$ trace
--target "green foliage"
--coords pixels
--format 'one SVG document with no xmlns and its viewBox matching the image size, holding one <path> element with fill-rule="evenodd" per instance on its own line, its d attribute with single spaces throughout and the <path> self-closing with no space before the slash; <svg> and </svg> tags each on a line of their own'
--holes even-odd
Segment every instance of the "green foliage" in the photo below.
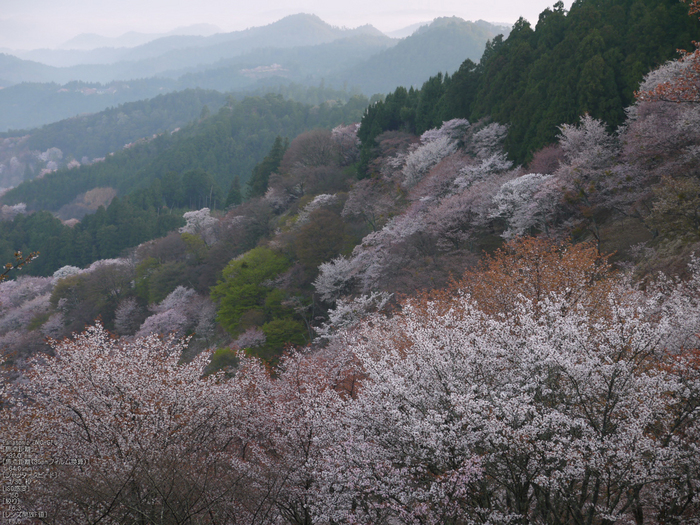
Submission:
<svg viewBox="0 0 700 525">
<path fill-rule="evenodd" d="M 238 364 L 239 359 L 237 358 L 236 351 L 230 348 L 219 348 L 212 354 L 209 366 L 207 368 L 207 372 L 212 372 L 225 369 L 230 367 L 235 368 Z"/>
<path fill-rule="evenodd" d="M 182 178 L 183 198 L 182 202 L 178 203 L 178 207 L 187 207 L 191 209 L 200 209 L 206 207 L 213 209 L 224 207 L 225 197 L 221 188 L 210 174 L 202 170 L 190 170 L 183 174 Z"/>
<path fill-rule="evenodd" d="M 133 271 L 129 266 L 121 264 L 115 265 L 104 265 L 87 273 L 70 276 L 59 280 L 51 293 L 50 302 L 54 308 L 59 306 L 64 313 L 68 324 L 67 331 L 82 330 L 87 325 L 99 317 L 107 328 L 112 329 L 116 307 L 122 299 L 132 294 L 131 283 L 134 277 Z"/>
<path fill-rule="evenodd" d="M 261 327 L 266 337 L 266 342 L 263 346 L 247 349 L 246 353 L 260 358 L 274 364 L 284 348 L 289 345 L 304 345 L 308 343 L 308 333 L 304 327 L 303 323 L 290 317 L 278 318 L 266 323 Z"/>
<path fill-rule="evenodd" d="M 199 89 L 189 89 L 183 91 L 156 96 L 155 98 L 122 104 L 95 114 L 82 115 L 46 125 L 39 129 L 32 131 L 28 143 L 29 149 L 43 151 L 54 146 L 62 150 L 65 156 L 71 156 L 80 161 L 84 156 L 90 159 L 101 157 L 121 149 L 127 144 L 143 137 L 149 137 L 160 132 L 172 132 L 175 128 L 180 127 L 197 118 L 204 107 L 218 109 L 224 105 L 225 95 L 215 91 Z"/>
<path fill-rule="evenodd" d="M 150 298 L 149 283 L 150 278 L 160 265 L 160 263 L 155 257 L 147 257 L 137 265 L 135 271 L 136 275 L 135 282 L 135 289 L 136 295 L 142 299 L 146 304 L 150 303 L 149 298 Z"/>
<path fill-rule="evenodd" d="M 145 241 L 162 236 L 184 224 L 181 214 L 161 213 L 160 208 L 153 205 L 154 196 L 152 187 L 134 196 L 113 199 L 108 208 L 100 207 L 94 214 L 85 216 L 81 222 L 72 228 L 64 225 L 50 213 L 44 211 L 15 217 L 13 221 L 0 221 L 0 260 L 10 260 L 8 256 L 16 251 L 39 251 L 43 255 L 26 270 L 33 275 L 49 275 L 62 266 L 69 265 L 82 267 L 100 259 L 107 259 L 120 256 L 124 249 L 134 247 Z"/>
<path fill-rule="evenodd" d="M 49 318 L 51 314 L 50 312 L 37 315 L 27 326 L 26 330 L 31 331 L 39 329 Z"/>
<path fill-rule="evenodd" d="M 187 233 L 182 233 L 181 236 L 187 250 L 187 254 L 191 256 L 194 263 L 199 263 L 205 260 L 208 250 L 208 248 L 204 240 L 198 235 Z"/>
<path fill-rule="evenodd" d="M 281 137 L 277 136 L 269 152 L 259 164 L 253 169 L 251 177 L 248 182 L 248 195 L 251 197 L 263 196 L 267 190 L 270 175 L 278 169 L 286 151 L 289 145 L 288 138 L 283 141 Z"/>
<path fill-rule="evenodd" d="M 521 163 L 529 160 L 533 152 L 554 141 L 561 123 L 575 123 L 585 112 L 613 127 L 621 124 L 625 117 L 624 108 L 633 102 L 633 94 L 645 72 L 676 56 L 676 48 L 691 48 L 691 41 L 700 39 L 700 26 L 697 20 L 687 16 L 687 6 L 674 0 L 603 0 L 598 2 L 576 1 L 567 14 L 561 2 L 542 12 L 535 29 L 522 19 L 517 22 L 506 40 L 497 37 L 488 43 L 479 65 L 467 59 L 452 77 L 438 75 L 430 79 L 415 94 L 399 87 L 384 100 L 369 107 L 365 113 L 359 135 L 363 143 L 361 173 L 364 174 L 373 155 L 374 139 L 386 130 L 402 130 L 418 134 L 451 118 L 467 118 L 474 121 L 486 116 L 510 126 L 505 146 L 513 160 Z"/>
<path fill-rule="evenodd" d="M 167 297 L 178 286 L 187 283 L 187 269 L 185 264 L 180 262 L 167 262 L 155 268 L 147 279 L 147 291 L 148 289 L 147 301 L 149 304 L 158 303 Z"/>
<path fill-rule="evenodd" d="M 107 157 L 104 161 L 71 170 L 61 170 L 21 184 L 3 196 L 0 200 L 4 204 L 24 202 L 32 209 L 58 210 L 62 206 L 69 203 L 78 195 L 96 187 L 111 187 L 126 195 L 152 187 L 155 180 L 160 179 L 162 188 L 157 205 L 171 207 L 184 200 L 186 205 L 196 207 L 196 202 L 215 201 L 210 196 L 212 185 L 197 185 L 198 198 L 190 198 L 186 192 L 184 176 L 188 173 L 206 173 L 219 188 L 229 188 L 234 177 L 238 176 L 241 183 L 247 182 L 255 166 L 262 161 L 273 146 L 277 137 L 294 137 L 300 133 L 318 127 L 332 127 L 358 117 L 367 99 L 352 99 L 345 105 L 322 104 L 316 107 L 286 100 L 272 94 L 261 97 L 249 97 L 239 102 L 232 101 L 215 115 L 187 126 L 176 134 L 162 134 L 151 140 L 141 142 Z M 226 198 L 222 195 L 217 201 L 219 209 L 224 206 Z M 178 183 L 174 173 L 183 178 Z"/>
<path fill-rule="evenodd" d="M 654 191 L 655 201 L 651 212 L 645 221 L 651 230 L 662 236 L 666 240 L 673 240 L 679 238 L 685 241 L 696 241 L 700 235 L 700 182 L 694 178 L 679 178 L 665 177 Z"/>
<path fill-rule="evenodd" d="M 225 208 L 228 208 L 232 206 L 236 206 L 242 203 L 243 199 L 243 195 L 241 189 L 240 178 L 237 176 L 235 176 L 232 181 L 227 196 L 225 204 Z"/>
<path fill-rule="evenodd" d="M 287 269 L 289 262 L 284 256 L 264 247 L 258 247 L 248 252 L 241 257 L 230 262 L 223 271 L 222 280 L 212 288 L 211 298 L 219 303 L 218 314 L 218 321 L 230 333 L 235 334 L 242 330 L 241 319 L 246 312 L 260 310 L 264 307 L 267 297 L 272 291 L 265 283 Z"/>
</svg>

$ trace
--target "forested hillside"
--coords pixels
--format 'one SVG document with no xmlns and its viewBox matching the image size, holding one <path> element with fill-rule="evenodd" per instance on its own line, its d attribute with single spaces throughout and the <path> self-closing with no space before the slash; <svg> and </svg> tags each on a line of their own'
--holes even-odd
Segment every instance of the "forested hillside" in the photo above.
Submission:
<svg viewBox="0 0 700 525">
<path fill-rule="evenodd" d="M 216 112 L 226 102 L 226 96 L 218 92 L 199 90 L 188 90 L 181 92 L 158 96 L 152 99 L 121 105 L 96 114 L 84 115 L 52 123 L 39 129 L 0 133 L 0 191 L 17 186 L 23 182 L 63 168 L 72 168 L 102 160 L 109 154 L 118 151 L 139 140 L 182 127 L 201 116 L 203 110 Z"/>
<path fill-rule="evenodd" d="M 270 95 L 263 98 L 250 98 L 238 103 L 232 101 L 215 115 L 207 116 L 174 134 L 166 133 L 141 141 L 122 151 L 92 164 L 57 171 L 24 183 L 2 197 L 7 218 L 0 222 L 0 255 L 7 259 L 16 251 L 39 251 L 45 256 L 27 269 L 33 275 L 49 275 L 64 265 L 83 266 L 100 259 L 116 257 L 126 248 L 132 248 L 147 240 L 164 235 L 181 224 L 183 212 L 204 207 L 222 211 L 230 203 L 231 190 L 244 186 L 257 163 L 263 159 L 279 137 L 291 138 L 308 129 L 358 120 L 367 103 L 365 99 L 356 98 L 343 105 L 322 104 L 319 108 L 284 100 L 279 96 Z M 52 210 L 65 220 L 74 217 L 82 220 L 78 225 L 65 225 L 45 211 L 26 216 L 25 203 L 31 210 Z M 102 208 L 88 204 L 100 195 L 107 195 Z M 115 194 L 127 197 L 112 200 Z"/>
<path fill-rule="evenodd" d="M 365 148 L 373 148 L 373 138 L 386 130 L 402 130 L 419 134 L 451 118 L 478 119 L 487 116 L 509 127 L 506 148 L 514 162 L 530 160 L 534 151 L 554 141 L 558 126 L 563 123 L 574 124 L 584 112 L 602 120 L 612 129 L 622 123 L 625 117 L 624 109 L 633 102 L 633 94 L 645 72 L 676 56 L 676 49 L 691 49 L 700 32 L 698 21 L 687 16 L 687 6 L 674 0 L 625 0 L 620 2 L 575 2 L 569 12 L 565 12 L 561 2 L 543 12 L 535 28 L 522 19 L 516 24 L 507 39 L 493 38 L 478 64 L 467 59 L 453 76 L 435 76 L 420 90 L 398 89 L 370 110 L 364 121 L 360 137 Z"/>
<path fill-rule="evenodd" d="M 468 22 L 456 17 L 450 18 L 438 18 L 429 25 L 422 28 L 412 35 L 401 40 L 393 46 L 352 67 L 346 67 L 344 71 L 328 75 L 329 81 L 338 84 L 346 83 L 351 86 L 357 86 L 364 94 L 387 93 L 399 86 L 409 87 L 422 85 L 424 81 L 437 71 L 453 73 L 465 59 L 479 60 L 484 50 L 484 42 L 504 32 L 501 28 L 492 25 Z"/>
<path fill-rule="evenodd" d="M 296 525 L 365 524 L 695 524 L 700 518 L 700 224 L 700 49 L 676 56 L 671 47 L 700 39 L 700 3 L 578 0 L 567 14 L 560 3 L 543 13 L 535 31 L 521 21 L 507 39 L 491 41 L 478 65 L 468 62 L 453 76 L 436 75 L 419 90 L 398 89 L 383 101 L 308 106 L 271 95 L 232 102 L 172 134 L 162 134 L 90 166 L 48 174 L 5 195 L 0 225 L 12 280 L 0 280 L 0 347 L 4 364 L 0 394 L 2 438 L 35 446 L 37 482 L 19 485 L 13 504 L 20 510 L 40 508 L 53 523 L 84 522 Z M 68 199 L 89 187 L 82 202 L 105 195 L 107 183 L 124 194 L 69 229 L 45 211 L 26 215 L 26 206 L 79 206 Z M 541 118 L 543 132 L 519 147 L 514 132 L 528 128 Z M 12 266 L 32 250 L 40 239 L 48 250 L 19 271 Z M 607 72 L 613 80 L 586 92 L 587 81 Z M 648 31 L 626 43 L 610 33 L 611 23 L 620 34 Z M 573 91 L 563 104 L 555 96 L 566 79 Z M 12 447 L 0 449 L 2 464 L 14 459 Z M 546 92 L 553 97 L 541 107 L 530 103 Z M 510 99 L 514 92 L 523 97 L 523 114 Z"/>
<path fill-rule="evenodd" d="M 72 201 L 77 195 L 97 187 L 112 187 L 125 195 L 136 189 L 146 187 L 157 178 L 162 180 L 171 172 L 181 175 L 190 169 L 207 172 L 222 191 L 226 191 L 236 175 L 243 184 L 247 180 L 255 164 L 262 159 L 278 136 L 294 138 L 300 132 L 320 126 L 330 127 L 359 120 L 367 104 L 367 99 L 356 96 L 343 105 L 329 103 L 313 106 L 285 100 L 280 96 L 268 95 L 264 97 L 251 97 L 238 102 L 232 100 L 216 114 L 206 115 L 175 133 L 167 132 L 138 141 L 131 147 L 109 156 L 100 162 L 47 174 L 43 178 L 25 182 L 4 195 L 1 202 L 5 204 L 26 203 L 30 209 L 43 209 L 55 211 Z"/>
<path fill-rule="evenodd" d="M 118 151 L 126 145 L 139 139 L 166 131 L 171 132 L 176 128 L 181 127 L 200 117 L 205 106 L 211 113 L 216 113 L 226 103 L 226 95 L 218 92 L 199 89 L 191 89 L 136 102 L 126 103 L 96 114 L 84 115 L 46 125 L 41 128 L 31 131 L 27 145 L 29 149 L 43 151 L 53 147 L 61 149 L 64 155 L 80 160 L 85 157 L 89 159 L 104 157 L 109 153 Z"/>
</svg>

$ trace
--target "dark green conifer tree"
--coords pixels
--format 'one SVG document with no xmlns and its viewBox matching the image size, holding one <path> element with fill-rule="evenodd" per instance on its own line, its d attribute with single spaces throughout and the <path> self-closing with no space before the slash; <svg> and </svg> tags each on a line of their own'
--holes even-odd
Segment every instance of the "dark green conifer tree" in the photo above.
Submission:
<svg viewBox="0 0 700 525">
<path fill-rule="evenodd" d="M 278 169 L 289 144 L 287 138 L 283 141 L 281 137 L 277 136 L 273 145 L 270 151 L 267 155 L 253 170 L 252 175 L 248 183 L 248 195 L 251 197 L 256 197 L 264 195 L 267 190 L 270 175 Z"/>
<path fill-rule="evenodd" d="M 236 175 L 233 179 L 229 190 L 225 204 L 225 207 L 234 206 L 241 204 L 243 198 L 242 195 L 240 181 L 238 176 Z"/>
</svg>

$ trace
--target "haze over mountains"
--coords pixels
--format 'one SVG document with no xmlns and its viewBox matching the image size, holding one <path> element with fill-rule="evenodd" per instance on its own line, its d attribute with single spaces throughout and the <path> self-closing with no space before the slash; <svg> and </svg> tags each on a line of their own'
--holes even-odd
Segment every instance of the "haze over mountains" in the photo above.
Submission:
<svg viewBox="0 0 700 525">
<path fill-rule="evenodd" d="M 72 50 L 78 49 L 89 50 L 101 47 L 135 47 L 163 37 L 188 35 L 195 36 L 207 36 L 223 32 L 217 25 L 201 23 L 177 28 L 166 33 L 143 33 L 131 31 L 117 37 L 108 37 L 96 34 L 88 33 L 82 33 L 58 46 L 59 49 Z"/>
<path fill-rule="evenodd" d="M 86 34 L 67 43 L 81 49 L 39 50 L 11 55 L 0 54 L 0 109 L 0 131 L 11 129 L 26 129 L 87 112 L 94 112 L 120 103 L 152 97 L 165 92 L 196 87 L 224 91 L 253 90 L 292 83 L 317 86 L 322 82 L 337 88 L 354 89 L 367 95 L 389 91 L 400 85 L 419 86 L 436 70 L 451 72 L 456 70 L 465 57 L 479 60 L 487 40 L 508 32 L 507 27 L 482 22 L 467 22 L 456 17 L 439 19 L 403 39 L 391 38 L 370 25 L 350 29 L 333 27 L 314 15 L 299 14 L 286 17 L 272 24 L 229 33 L 219 33 L 208 35 L 168 35 L 131 47 L 104 47 L 85 49 L 90 45 L 100 45 L 107 42 Z M 114 44 L 132 43 L 149 36 L 134 34 L 121 36 Z M 210 32 L 215 28 L 194 26 L 179 32 Z"/>
<path fill-rule="evenodd" d="M 180 27 L 166 33 L 143 33 L 132 31 L 116 37 L 110 37 L 89 33 L 84 33 L 72 38 L 53 49 L 43 48 L 27 50 L 1 49 L 3 53 L 10 54 L 22 59 L 37 62 L 56 67 L 70 67 L 75 65 L 84 64 L 114 63 L 124 58 L 132 48 L 145 45 L 159 39 L 176 36 L 210 36 L 222 32 L 220 28 L 211 24 L 195 24 L 190 26 Z"/>
</svg>

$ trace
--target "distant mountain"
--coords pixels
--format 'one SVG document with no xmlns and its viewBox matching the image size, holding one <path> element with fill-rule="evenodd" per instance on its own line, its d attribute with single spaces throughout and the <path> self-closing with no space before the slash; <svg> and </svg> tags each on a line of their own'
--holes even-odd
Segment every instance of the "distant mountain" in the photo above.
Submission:
<svg viewBox="0 0 700 525">
<path fill-rule="evenodd" d="M 370 25 L 348 30 L 334 27 L 315 16 L 301 14 L 287 17 L 267 26 L 207 37 L 193 36 L 169 36 L 126 51 L 123 59 L 114 64 L 80 65 L 67 68 L 57 68 L 5 55 L 0 55 L 0 104 L 0 131 L 36 127 L 80 114 L 97 112 L 112 106 L 189 88 L 255 92 L 262 88 L 270 91 L 291 83 L 315 87 L 324 83 L 337 89 L 358 91 L 368 95 L 390 92 L 398 86 L 419 86 L 437 71 L 454 72 L 467 57 L 478 61 L 488 41 L 504 28 L 481 22 L 475 23 L 456 18 L 439 19 L 403 40 L 391 39 Z M 80 52 L 97 54 L 102 50 Z M 33 84 L 12 85 L 27 81 Z"/>
<path fill-rule="evenodd" d="M 162 38 L 133 49 L 123 59 L 132 62 L 156 58 L 157 62 L 150 63 L 158 72 L 203 64 L 210 64 L 222 59 L 231 58 L 260 48 L 275 48 L 286 49 L 295 47 L 319 45 L 341 39 L 359 35 L 384 36 L 380 31 L 370 25 L 361 26 L 355 29 L 341 29 L 328 24 L 315 15 L 299 14 L 288 16 L 272 24 L 229 33 L 225 33 L 204 37 L 172 37 Z M 133 67 L 141 67 L 141 62 Z"/>
<path fill-rule="evenodd" d="M 129 50 L 127 47 L 101 47 L 93 49 L 87 50 L 68 49 L 70 50 L 58 49 L 39 49 L 28 51 L 11 51 L 7 50 L 6 52 L 22 59 L 37 62 L 49 66 L 60 68 L 68 68 L 79 65 L 90 64 L 112 64 L 122 60 Z"/>
<path fill-rule="evenodd" d="M 343 29 L 329 25 L 315 15 L 300 14 L 289 16 L 266 26 L 208 36 L 171 36 L 163 37 L 133 48 L 115 51 L 101 50 L 90 52 L 78 52 L 72 60 L 64 54 L 61 58 L 64 62 L 69 60 L 80 61 L 91 58 L 103 62 L 90 65 L 84 63 L 70 67 L 53 68 L 47 65 L 42 69 L 33 64 L 26 64 L 26 75 L 20 63 L 13 64 L 12 74 L 5 81 L 11 83 L 30 82 L 54 82 L 63 83 L 75 81 L 108 83 L 117 80 L 128 80 L 136 78 L 147 78 L 161 75 L 165 72 L 209 64 L 239 56 L 257 49 L 270 48 L 286 49 L 303 46 L 313 46 L 332 42 L 336 40 L 358 36 L 386 38 L 378 29 L 368 25 L 353 29 Z"/>
<path fill-rule="evenodd" d="M 116 82 L 106 85 L 74 82 L 61 85 L 56 83 L 26 83 L 14 85 L 0 90 L 0 131 L 11 129 L 27 129 L 37 127 L 81 114 L 98 112 L 110 107 L 128 102 L 152 98 L 176 89 L 175 81 L 164 79 L 149 79 L 124 82 Z"/>
<path fill-rule="evenodd" d="M 467 57 L 478 62 L 488 39 L 508 32 L 507 28 L 482 22 L 475 23 L 456 18 L 440 18 L 406 38 L 398 41 L 384 36 L 360 35 L 317 46 L 298 47 L 283 50 L 270 48 L 256 51 L 209 66 L 186 72 L 178 78 L 182 87 L 205 87 L 209 89 L 227 90 L 240 89 L 250 86 L 257 80 L 276 77 L 278 82 L 290 81 L 314 84 L 322 80 L 336 87 L 344 86 L 358 89 L 366 95 L 390 92 L 398 86 L 421 86 L 436 70 L 454 72 Z M 167 77 L 177 76 L 178 71 L 162 72 Z"/>
<path fill-rule="evenodd" d="M 420 86 L 437 71 L 450 73 L 456 71 L 465 59 L 469 58 L 477 62 L 482 55 L 487 41 L 504 32 L 503 27 L 484 23 L 468 22 L 456 17 L 435 19 L 430 25 L 421 27 L 412 35 L 402 40 L 395 46 L 375 55 L 365 62 L 352 67 L 340 74 L 330 77 L 331 82 L 356 86 L 365 94 L 386 93 L 400 86 Z"/>
<path fill-rule="evenodd" d="M 164 37 L 176 35 L 188 35 L 207 36 L 222 32 L 220 28 L 211 24 L 195 24 L 189 26 L 179 27 L 166 33 L 150 33 L 128 32 L 118 37 L 107 37 L 95 34 L 81 34 L 69 40 L 58 46 L 58 49 L 65 50 L 93 50 L 99 48 L 130 48 L 145 44 L 153 40 Z"/>
<path fill-rule="evenodd" d="M 35 62 L 21 59 L 8 54 L 0 53 L 0 86 L 5 87 L 23 82 L 50 82 L 52 77 L 58 75 L 56 68 Z"/>
<path fill-rule="evenodd" d="M 257 50 L 235 58 L 222 61 L 213 66 L 194 68 L 188 71 L 163 72 L 165 76 L 177 76 L 179 84 L 183 89 L 198 86 L 225 91 L 247 89 L 263 81 L 291 82 L 315 85 L 351 67 L 365 62 L 371 57 L 396 45 L 397 41 L 383 35 L 379 36 L 358 34 L 353 36 L 324 44 L 287 49 L 271 48 Z M 337 88 L 345 84 L 349 87 L 353 82 L 335 82 Z"/>
<path fill-rule="evenodd" d="M 425 21 L 423 22 L 419 22 L 397 30 L 384 33 L 388 36 L 392 38 L 404 38 L 410 36 L 418 30 L 421 26 L 429 26 L 431 23 L 431 21 Z"/>
<path fill-rule="evenodd" d="M 127 59 L 130 49 L 144 45 L 155 40 L 175 36 L 208 36 L 222 31 L 217 26 L 206 24 L 198 24 L 175 29 L 167 33 L 148 34 L 144 33 L 130 32 L 118 37 L 106 37 L 94 34 L 81 34 L 62 44 L 56 49 L 46 49 L 18 50 L 4 49 L 0 51 L 22 59 L 60 68 L 69 68 L 73 66 L 91 64 L 112 64 Z"/>
</svg>

